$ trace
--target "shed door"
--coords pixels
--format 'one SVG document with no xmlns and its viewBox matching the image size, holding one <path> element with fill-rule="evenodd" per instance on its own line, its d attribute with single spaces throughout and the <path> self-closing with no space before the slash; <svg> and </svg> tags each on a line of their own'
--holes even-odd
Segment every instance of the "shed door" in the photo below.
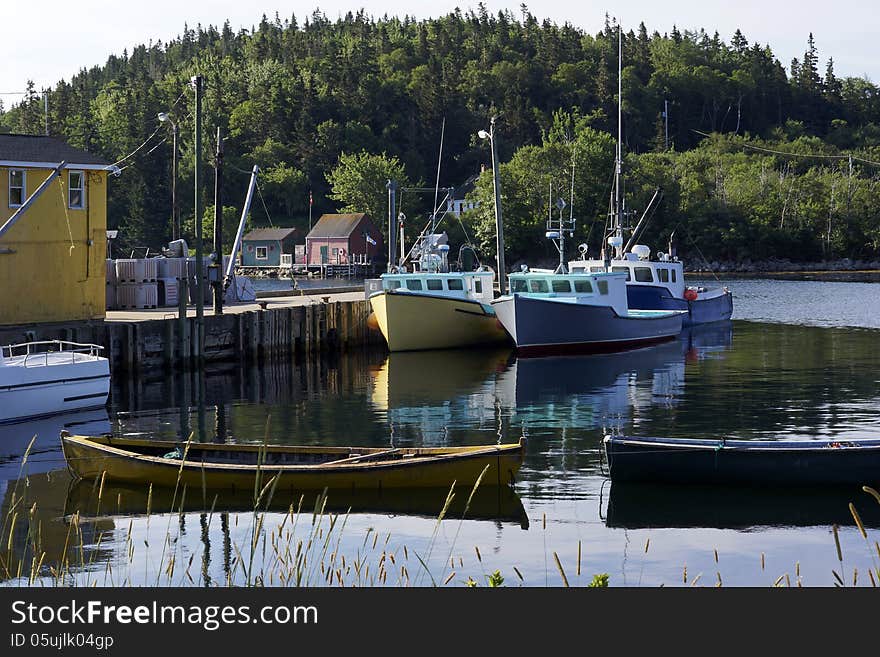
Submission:
<svg viewBox="0 0 880 657">
<path fill-rule="evenodd" d="M 320 250 L 321 264 L 326 264 L 328 261 L 328 251 L 329 247 L 326 245 L 320 246 Z"/>
</svg>

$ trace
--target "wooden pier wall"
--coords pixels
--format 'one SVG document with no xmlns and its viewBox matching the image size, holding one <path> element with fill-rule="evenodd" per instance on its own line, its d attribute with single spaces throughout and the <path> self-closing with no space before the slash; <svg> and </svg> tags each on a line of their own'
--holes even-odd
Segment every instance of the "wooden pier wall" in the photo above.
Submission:
<svg viewBox="0 0 880 657">
<path fill-rule="evenodd" d="M 349 349 L 371 346 L 383 348 L 385 343 L 380 333 L 368 327 L 369 303 L 365 301 L 337 301 L 219 315 L 204 315 L 205 346 L 204 363 L 231 361 L 259 362 L 263 359 L 279 357 L 307 358 L 328 352 L 343 352 Z M 111 371 L 137 373 L 159 369 L 170 370 L 196 367 L 196 319 L 190 316 L 185 320 L 183 341 L 180 340 L 180 320 L 170 312 L 167 319 L 122 322 L 98 320 L 13 327 L 0 327 L 0 344 L 4 345 L 34 340 L 60 339 L 102 345 L 111 363 Z"/>
</svg>

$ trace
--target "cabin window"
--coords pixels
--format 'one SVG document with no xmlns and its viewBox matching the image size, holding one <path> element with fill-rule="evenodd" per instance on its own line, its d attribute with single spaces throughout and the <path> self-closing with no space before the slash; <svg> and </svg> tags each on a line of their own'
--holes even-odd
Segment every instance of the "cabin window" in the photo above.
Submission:
<svg viewBox="0 0 880 657">
<path fill-rule="evenodd" d="M 474 289 L 475 293 L 480 294 L 482 294 L 482 281 L 478 278 L 474 280 Z"/>
<path fill-rule="evenodd" d="M 676 271 L 675 269 L 671 269 L 671 280 L 674 284 L 676 281 Z"/>
<path fill-rule="evenodd" d="M 11 169 L 9 172 L 9 207 L 18 207 L 24 204 L 25 198 L 25 170 Z"/>
<path fill-rule="evenodd" d="M 522 279 L 511 279 L 511 293 L 522 293 L 527 292 L 527 284 L 526 280 Z"/>
<path fill-rule="evenodd" d="M 84 206 L 84 176 L 83 171 L 76 171 L 70 170 L 68 183 L 69 209 L 82 209 Z"/>
<path fill-rule="evenodd" d="M 635 279 L 636 282 L 653 282 L 653 276 L 652 269 L 647 267 L 637 267 L 634 269 Z"/>
<path fill-rule="evenodd" d="M 664 268 L 657 268 L 658 275 L 660 282 L 665 282 L 663 283 L 669 282 L 669 270 Z"/>
<path fill-rule="evenodd" d="M 463 281 L 460 279 L 447 279 L 447 285 L 449 290 L 463 290 Z"/>
<path fill-rule="evenodd" d="M 428 290 L 443 290 L 442 280 L 438 279 L 428 279 L 426 282 Z"/>
<path fill-rule="evenodd" d="M 421 280 L 415 279 L 406 279 L 406 285 L 407 289 L 415 291 L 419 291 L 423 290 Z"/>
<path fill-rule="evenodd" d="M 612 267 L 612 272 L 621 273 L 626 273 L 626 281 L 631 281 L 631 273 L 629 267 Z"/>
<path fill-rule="evenodd" d="M 604 280 L 597 281 L 597 286 L 598 290 L 601 295 L 608 295 L 608 281 Z"/>
<path fill-rule="evenodd" d="M 600 273 L 604 271 L 604 267 L 600 266 L 594 266 L 590 267 L 590 272 L 593 273 Z"/>
<path fill-rule="evenodd" d="M 530 291 L 534 293 L 549 293 L 549 286 L 547 280 L 541 279 L 538 279 L 529 281 Z"/>
<path fill-rule="evenodd" d="M 400 281 L 396 280 L 390 280 L 385 283 L 385 288 L 389 290 L 393 290 L 397 289 L 401 287 L 401 285 Z"/>
<path fill-rule="evenodd" d="M 592 293 L 592 287 L 591 283 L 587 280 L 580 279 L 576 279 L 574 282 L 575 292 L 580 293 Z"/>
<path fill-rule="evenodd" d="M 553 280 L 551 283 L 552 291 L 559 293 L 567 293 L 571 291 L 570 285 L 569 281 L 565 280 Z"/>
<path fill-rule="evenodd" d="M 268 248 L 265 246 L 256 246 L 256 253 L 255 258 L 258 260 L 268 260 Z"/>
</svg>

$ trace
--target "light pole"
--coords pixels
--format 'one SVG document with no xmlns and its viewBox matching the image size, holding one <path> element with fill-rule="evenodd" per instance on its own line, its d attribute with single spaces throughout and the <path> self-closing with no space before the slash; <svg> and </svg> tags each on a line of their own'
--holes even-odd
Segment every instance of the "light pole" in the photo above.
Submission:
<svg viewBox="0 0 880 657">
<path fill-rule="evenodd" d="M 176 186 L 178 174 L 178 146 L 179 126 L 170 117 L 168 113 L 162 112 L 157 115 L 160 122 L 167 122 L 171 124 L 172 128 L 173 141 L 172 164 L 172 239 L 177 241 L 181 236 L 181 231 L 179 214 L 177 200 L 177 193 Z"/>
<path fill-rule="evenodd" d="M 495 117 L 492 117 L 490 123 L 490 131 L 479 130 L 478 135 L 482 140 L 488 138 L 490 142 L 492 157 L 494 204 L 496 223 L 496 238 L 497 262 L 499 281 L 499 294 L 504 295 L 506 291 L 503 230 L 501 209 L 500 202 L 500 191 L 497 152 L 494 137 Z"/>
</svg>

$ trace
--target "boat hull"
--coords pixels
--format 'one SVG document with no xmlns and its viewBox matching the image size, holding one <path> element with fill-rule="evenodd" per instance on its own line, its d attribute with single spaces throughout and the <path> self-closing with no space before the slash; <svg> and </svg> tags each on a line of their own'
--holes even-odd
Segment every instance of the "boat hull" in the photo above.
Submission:
<svg viewBox="0 0 880 657">
<path fill-rule="evenodd" d="M 569 351 L 590 352 L 615 351 L 672 339 L 682 331 L 682 313 L 661 313 L 636 317 L 618 315 L 611 307 L 555 301 L 547 298 L 536 298 L 515 294 L 493 301 L 493 307 L 501 323 L 513 339 L 519 353 L 525 355 L 536 355 Z"/>
<path fill-rule="evenodd" d="M 667 310 L 688 311 L 683 318 L 683 326 L 689 326 L 730 320 L 732 316 L 733 304 L 733 296 L 730 292 L 720 288 L 712 289 L 702 293 L 698 293 L 697 299 L 692 301 L 671 296 L 667 288 L 660 286 L 628 284 L 626 289 L 628 306 L 633 309 L 656 310 Z"/>
<path fill-rule="evenodd" d="M 405 351 L 468 347 L 472 346 L 505 343 L 509 338 L 499 323 L 491 307 L 474 300 L 421 294 L 381 292 L 370 297 L 370 304 L 380 329 L 387 342 L 390 351 Z"/>
<path fill-rule="evenodd" d="M 185 460 L 163 456 L 181 443 L 62 435 L 62 446 L 68 466 L 75 476 L 85 479 L 103 479 L 108 482 L 149 483 L 159 486 L 253 491 L 258 478 L 262 485 L 277 475 L 276 490 L 293 491 L 330 489 L 339 490 L 378 490 L 394 488 L 448 488 L 453 484 L 472 487 L 480 478 L 480 485 L 497 486 L 511 484 L 521 464 L 524 451 L 524 440 L 517 444 L 471 447 L 399 449 L 395 460 L 378 460 L 329 465 L 327 459 L 335 461 L 346 459 L 355 448 L 289 447 L 276 446 L 265 448 L 263 466 L 235 462 L 247 457 L 254 461 L 261 446 L 205 443 L 190 443 Z M 379 454 L 389 450 L 375 449 L 357 449 L 360 455 Z M 295 461 L 312 460 L 314 464 L 289 464 Z"/>
<path fill-rule="evenodd" d="M 54 364 L 47 366 L 0 366 L 0 423 L 12 422 L 70 412 L 105 407 L 108 398 L 110 385 L 109 362 L 105 359 L 95 359 L 66 364 Z"/>
<path fill-rule="evenodd" d="M 631 481 L 677 483 L 787 485 L 795 484 L 880 485 L 880 440 L 848 441 L 733 441 L 621 437 L 605 437 L 604 445 L 612 481 Z"/>
</svg>

